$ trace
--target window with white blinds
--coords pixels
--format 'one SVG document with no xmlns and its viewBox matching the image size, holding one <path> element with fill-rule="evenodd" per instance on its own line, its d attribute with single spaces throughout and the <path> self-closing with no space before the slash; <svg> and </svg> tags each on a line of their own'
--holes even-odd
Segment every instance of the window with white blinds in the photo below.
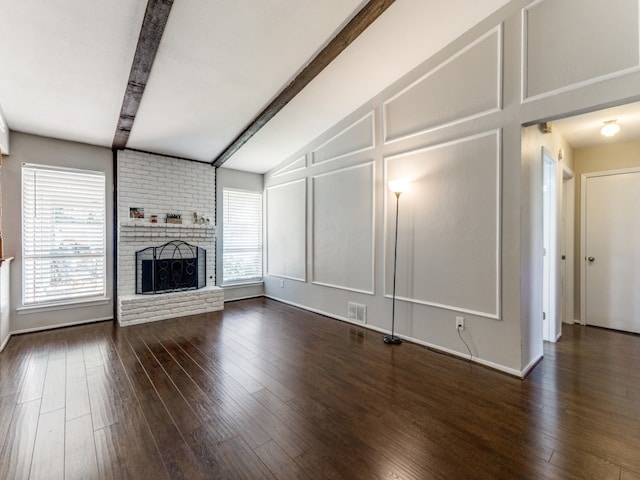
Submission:
<svg viewBox="0 0 640 480">
<path fill-rule="evenodd" d="M 22 168 L 23 216 L 23 305 L 33 305 L 74 301 L 87 297 L 106 296 L 106 214 L 105 177 L 104 173 L 24 164 Z"/>
<path fill-rule="evenodd" d="M 223 189 L 223 284 L 246 283 L 262 280 L 262 223 L 262 193 L 230 189 Z"/>
</svg>

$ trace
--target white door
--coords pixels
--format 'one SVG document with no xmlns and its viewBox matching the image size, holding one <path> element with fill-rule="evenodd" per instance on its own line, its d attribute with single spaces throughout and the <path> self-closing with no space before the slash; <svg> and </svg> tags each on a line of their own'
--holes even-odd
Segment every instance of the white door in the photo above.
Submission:
<svg viewBox="0 0 640 480">
<path fill-rule="evenodd" d="M 584 229 L 584 239 L 583 260 L 585 303 L 585 319 L 587 324 L 609 328 L 640 333 L 640 170 L 587 175 L 583 181 Z"/>
</svg>

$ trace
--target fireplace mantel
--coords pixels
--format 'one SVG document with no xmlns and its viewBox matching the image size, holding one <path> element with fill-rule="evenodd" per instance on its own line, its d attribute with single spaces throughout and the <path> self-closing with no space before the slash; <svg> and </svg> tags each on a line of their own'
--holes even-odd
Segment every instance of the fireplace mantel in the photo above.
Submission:
<svg viewBox="0 0 640 480">
<path fill-rule="evenodd" d="M 118 225 L 118 233 L 120 238 L 127 237 L 161 237 L 180 238 L 184 237 L 209 238 L 215 235 L 215 226 L 210 224 L 173 224 L 161 223 L 153 224 L 149 222 L 131 221 L 129 222 L 120 222 Z"/>
</svg>

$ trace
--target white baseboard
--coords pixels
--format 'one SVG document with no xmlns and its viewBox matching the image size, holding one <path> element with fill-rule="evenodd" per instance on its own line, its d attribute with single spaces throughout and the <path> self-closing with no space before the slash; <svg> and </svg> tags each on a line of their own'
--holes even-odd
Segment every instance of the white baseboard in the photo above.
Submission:
<svg viewBox="0 0 640 480">
<path fill-rule="evenodd" d="M 256 298 L 265 297 L 265 295 L 263 294 L 254 294 L 256 295 L 251 295 L 239 297 L 229 298 L 230 299 L 224 298 L 224 303 L 237 301 L 240 300 L 244 300 Z"/>
<path fill-rule="evenodd" d="M 543 354 L 540 354 L 540 355 L 532 360 L 523 370 L 520 375 L 520 378 L 525 378 L 530 372 L 543 358 Z"/>
<path fill-rule="evenodd" d="M 1 346 L 0 344 L 0 352 L 2 352 L 4 350 L 8 343 L 10 338 L 11 338 L 12 334 L 10 332 L 7 336 L 7 337 L 2 344 Z"/>
<path fill-rule="evenodd" d="M 464 359 L 508 374 L 520 378 L 524 378 L 534 366 L 538 363 L 542 356 L 532 361 L 524 370 L 520 371 L 476 357 L 471 357 L 466 354 L 408 336 L 402 335 L 396 333 L 395 335 L 412 343 L 415 343 L 446 354 Z M 385 334 L 389 334 L 391 331 L 358 322 L 354 322 L 345 317 L 340 316 L 293 302 L 265 294 L 264 297 L 325 316 L 339 320 Z"/>
<path fill-rule="evenodd" d="M 113 320 L 113 317 L 105 317 L 101 318 L 98 318 L 80 321 L 43 326 L 44 327 L 35 327 L 27 329 L 23 329 L 11 332 L 10 336 L 11 335 L 30 333 L 41 331 L 50 330 L 60 328 L 100 322 L 105 321 Z"/>
<path fill-rule="evenodd" d="M 398 334 L 397 336 L 412 343 L 418 344 L 439 352 L 464 359 L 519 378 L 524 378 L 537 364 L 543 358 L 542 354 L 533 360 L 521 371 L 511 368 L 477 357 L 470 357 L 469 355 L 412 337 Z M 359 322 L 355 322 L 350 320 L 346 317 L 341 316 L 276 297 L 270 295 L 264 294 L 235 299 L 231 301 L 263 297 L 299 308 L 331 318 L 335 319 L 384 334 L 390 334 L 388 330 Z M 64 327 L 93 323 L 104 321 L 113 320 L 113 317 L 105 317 L 76 322 L 53 325 L 42 327 L 38 327 L 11 332 L 0 348 L 0 352 L 5 348 L 9 340 L 12 335 L 41 331 Z M 150 323 L 150 321 L 141 320 L 118 325 L 124 327 L 136 324 Z"/>
</svg>

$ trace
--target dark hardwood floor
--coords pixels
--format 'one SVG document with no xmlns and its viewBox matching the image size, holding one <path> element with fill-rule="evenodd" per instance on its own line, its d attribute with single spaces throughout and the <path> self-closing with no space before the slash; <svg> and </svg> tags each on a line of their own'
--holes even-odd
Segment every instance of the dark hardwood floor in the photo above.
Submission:
<svg viewBox="0 0 640 480">
<path fill-rule="evenodd" d="M 576 326 L 564 326 L 562 342 L 545 346 L 545 358 L 525 381 L 408 343 L 398 346 L 384 345 L 380 334 L 262 298 L 226 304 L 224 312 L 119 329 L 109 322 L 16 336 L 0 356 L 0 479 L 284 479 L 640 479 L 640 336 Z"/>
</svg>

